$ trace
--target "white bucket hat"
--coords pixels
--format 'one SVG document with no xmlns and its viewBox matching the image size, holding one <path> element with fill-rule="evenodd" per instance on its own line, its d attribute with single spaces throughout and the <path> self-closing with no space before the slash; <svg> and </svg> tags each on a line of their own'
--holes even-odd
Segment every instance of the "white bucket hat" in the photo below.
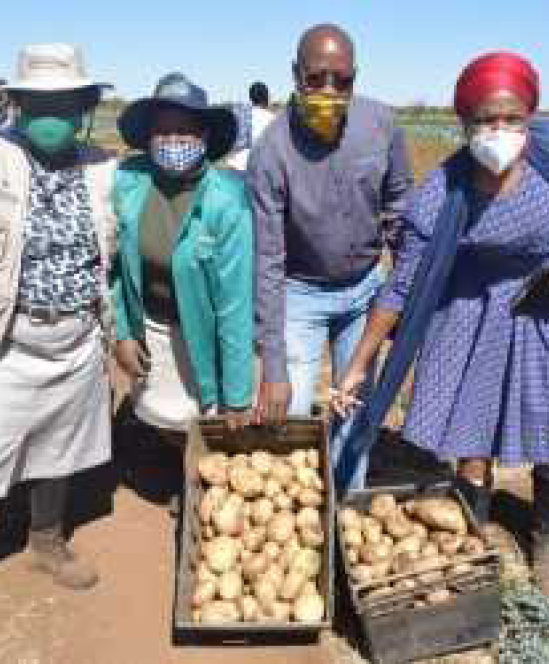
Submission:
<svg viewBox="0 0 549 664">
<path fill-rule="evenodd" d="M 58 43 L 40 44 L 25 46 L 19 53 L 15 82 L 0 87 L 9 92 L 49 92 L 78 90 L 92 87 L 107 88 L 112 88 L 112 85 L 94 81 L 87 76 L 80 48 L 71 45 Z"/>
</svg>

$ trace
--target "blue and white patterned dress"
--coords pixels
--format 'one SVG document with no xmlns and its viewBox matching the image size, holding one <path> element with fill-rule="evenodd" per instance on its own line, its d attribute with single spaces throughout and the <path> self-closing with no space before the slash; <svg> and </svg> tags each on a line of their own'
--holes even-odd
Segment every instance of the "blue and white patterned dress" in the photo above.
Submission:
<svg viewBox="0 0 549 664">
<path fill-rule="evenodd" d="M 403 432 L 406 439 L 433 451 L 441 458 L 497 457 L 505 464 L 549 462 L 549 311 L 538 310 L 534 315 L 512 315 L 510 302 L 532 271 L 549 257 L 549 186 L 534 169 L 526 165 L 520 184 L 510 195 L 492 198 L 471 190 L 469 196 L 471 215 L 468 227 L 460 243 L 457 260 L 444 296 L 430 325 L 416 367 L 414 394 Z M 379 305 L 397 310 L 401 309 L 422 251 L 432 233 L 437 216 L 447 193 L 443 168 L 438 168 L 411 196 L 405 221 L 403 244 L 395 268 L 378 300 Z"/>
</svg>

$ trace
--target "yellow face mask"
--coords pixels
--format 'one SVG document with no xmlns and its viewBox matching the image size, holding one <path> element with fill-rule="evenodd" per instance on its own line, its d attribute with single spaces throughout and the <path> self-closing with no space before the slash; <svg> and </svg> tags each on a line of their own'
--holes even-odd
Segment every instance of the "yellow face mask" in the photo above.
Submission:
<svg viewBox="0 0 549 664">
<path fill-rule="evenodd" d="M 305 125 L 320 137 L 324 141 L 328 143 L 333 143 L 338 134 L 342 120 L 346 113 L 349 102 L 348 98 L 336 97 L 319 93 L 296 93 L 295 98 L 296 104 L 299 112 Z"/>
</svg>

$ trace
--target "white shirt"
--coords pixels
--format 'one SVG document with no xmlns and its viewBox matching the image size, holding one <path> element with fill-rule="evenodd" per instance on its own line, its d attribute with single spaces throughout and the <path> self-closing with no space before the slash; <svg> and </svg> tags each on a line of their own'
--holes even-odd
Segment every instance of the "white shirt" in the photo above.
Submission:
<svg viewBox="0 0 549 664">
<path fill-rule="evenodd" d="M 252 106 L 251 113 L 252 137 L 252 145 L 275 117 L 274 113 L 261 107 L 256 106 Z M 227 161 L 228 166 L 238 170 L 246 171 L 248 158 L 250 150 L 248 147 L 237 151 L 231 154 Z"/>
</svg>

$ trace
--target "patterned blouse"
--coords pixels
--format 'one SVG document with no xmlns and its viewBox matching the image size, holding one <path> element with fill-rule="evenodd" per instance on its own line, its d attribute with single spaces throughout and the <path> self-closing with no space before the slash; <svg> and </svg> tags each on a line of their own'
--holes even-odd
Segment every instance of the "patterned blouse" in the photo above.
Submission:
<svg viewBox="0 0 549 664">
<path fill-rule="evenodd" d="M 24 230 L 24 243 L 19 290 L 19 302 L 38 307 L 53 307 L 60 311 L 77 311 L 98 299 L 100 294 L 100 253 L 92 218 L 91 204 L 82 169 L 78 167 L 56 171 L 49 171 L 33 159 L 31 165 L 29 208 Z"/>
</svg>

